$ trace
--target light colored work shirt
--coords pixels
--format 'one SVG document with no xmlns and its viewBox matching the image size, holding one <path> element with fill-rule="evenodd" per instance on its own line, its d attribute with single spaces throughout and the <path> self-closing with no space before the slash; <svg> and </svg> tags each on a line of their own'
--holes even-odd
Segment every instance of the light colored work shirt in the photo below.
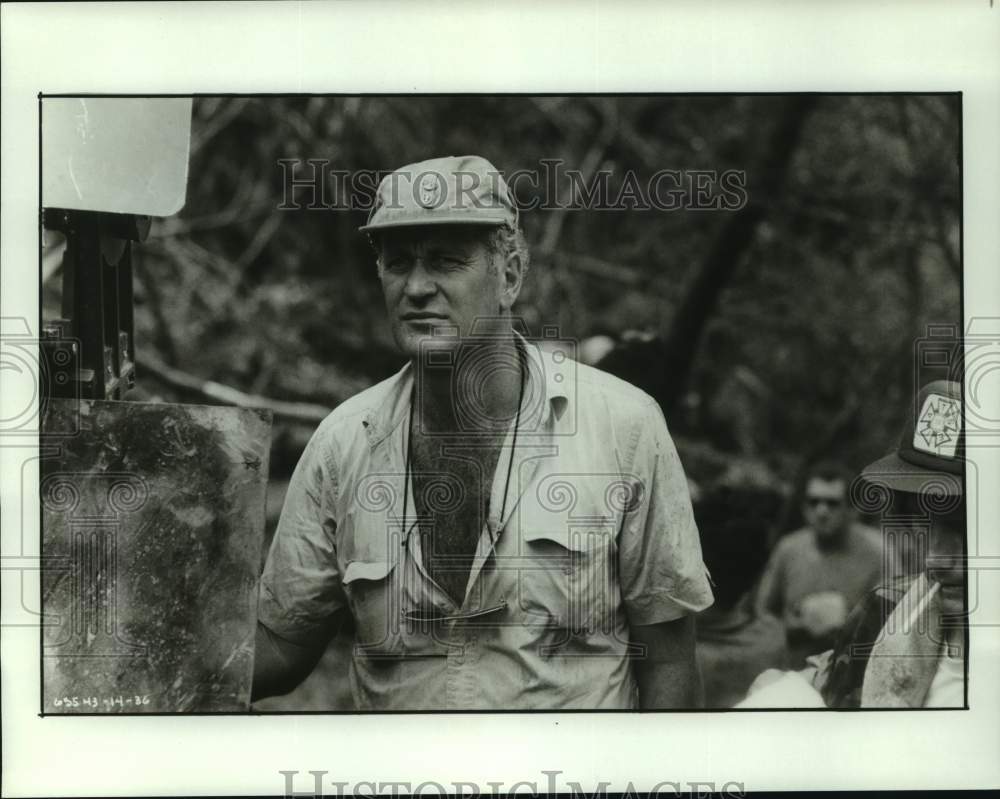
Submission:
<svg viewBox="0 0 1000 799">
<path fill-rule="evenodd" d="M 634 708 L 636 693 L 630 662 L 630 626 L 666 622 L 708 607 L 713 602 L 683 471 L 658 405 L 640 390 L 611 376 L 520 340 L 527 352 L 527 378 L 516 443 L 509 429 L 495 472 L 486 523 L 482 527 L 463 603 L 459 606 L 427 575 L 411 484 L 403 485 L 413 377 L 411 366 L 342 404 L 319 426 L 296 468 L 260 583 L 259 620 L 282 638 L 302 643 L 328 629 L 331 616 L 346 609 L 354 619 L 356 639 L 350 671 L 353 694 L 359 709 L 427 709 Z M 425 497 L 427 506 L 445 514 L 454 496 L 443 472 L 438 491 Z M 511 456 L 511 483 L 502 519 L 500 515 Z"/>
</svg>

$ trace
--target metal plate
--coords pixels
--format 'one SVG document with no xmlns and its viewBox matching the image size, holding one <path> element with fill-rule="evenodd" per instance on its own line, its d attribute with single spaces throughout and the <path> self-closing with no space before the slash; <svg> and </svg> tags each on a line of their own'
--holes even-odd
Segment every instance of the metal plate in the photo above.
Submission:
<svg viewBox="0 0 1000 799">
<path fill-rule="evenodd" d="M 42 503 L 43 713 L 208 712 L 248 710 L 252 673 L 256 588 L 261 560 L 271 412 L 236 408 L 99 401 L 50 400 L 43 431 L 81 430 L 61 445 L 59 454 L 43 459 L 40 492 Z"/>
<path fill-rule="evenodd" d="M 186 198 L 192 105 L 191 98 L 44 98 L 42 102 L 42 205 L 48 207 L 169 217 L 183 207 Z"/>
</svg>

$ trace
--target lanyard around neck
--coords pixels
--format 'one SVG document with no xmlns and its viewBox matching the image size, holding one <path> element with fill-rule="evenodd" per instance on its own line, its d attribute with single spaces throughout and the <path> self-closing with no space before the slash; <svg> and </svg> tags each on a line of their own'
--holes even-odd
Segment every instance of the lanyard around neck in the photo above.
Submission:
<svg viewBox="0 0 1000 799">
<path fill-rule="evenodd" d="M 524 361 L 525 356 L 519 345 L 515 343 L 518 356 L 520 384 L 515 423 L 502 503 L 499 519 L 499 524 L 503 523 L 517 443 L 518 432 L 526 380 L 526 371 Z M 415 385 L 411 392 L 405 463 L 404 489 L 404 500 L 402 520 L 402 526 L 404 533 L 404 540 L 407 531 L 406 520 L 408 505 L 408 498 L 411 475 L 412 432 L 415 403 L 414 399 Z"/>
</svg>

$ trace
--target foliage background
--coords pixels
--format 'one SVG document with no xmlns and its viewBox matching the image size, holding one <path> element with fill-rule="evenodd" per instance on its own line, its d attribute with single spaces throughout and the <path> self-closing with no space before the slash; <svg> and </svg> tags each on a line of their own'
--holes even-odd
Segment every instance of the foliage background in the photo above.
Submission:
<svg viewBox="0 0 1000 799">
<path fill-rule="evenodd" d="M 257 395 L 327 407 L 394 372 L 402 362 L 393 350 L 370 249 L 356 229 L 366 219 L 364 210 L 278 210 L 286 188 L 281 159 L 327 159 L 333 169 L 383 171 L 437 154 L 480 153 L 504 171 L 539 169 L 542 159 L 562 159 L 567 169 L 610 170 L 612 197 L 630 169 L 644 182 L 658 169 L 746 170 L 748 196 L 761 211 L 746 245 L 733 251 L 711 302 L 697 309 L 701 328 L 673 346 L 692 351 L 687 370 L 664 356 L 674 321 L 710 252 L 727 234 L 732 212 L 574 209 L 527 212 L 522 216 L 534 263 L 518 309 L 530 331 L 555 323 L 568 338 L 610 335 L 619 348 L 604 364 L 663 398 L 665 384 L 681 392 L 663 403 L 693 479 L 699 485 L 744 461 L 762 478 L 793 486 L 803 462 L 833 455 L 856 467 L 890 449 L 902 425 L 913 384 L 937 375 L 914 369 L 914 344 L 930 324 L 960 323 L 960 101 L 958 95 L 832 96 L 809 98 L 797 141 L 769 162 L 762 154 L 791 102 L 782 96 L 655 96 L 197 98 L 194 107 L 188 200 L 180 216 L 158 221 L 137 259 L 137 329 L 138 357 Z M 279 484 L 290 472 L 313 425 L 277 421 L 271 474 Z M 153 377 L 140 377 L 144 391 L 165 399 L 191 401 L 199 398 Z M 521 180 L 519 200 L 528 203 L 532 186 Z M 784 169 L 783 182 L 771 186 L 775 169 Z"/>
</svg>

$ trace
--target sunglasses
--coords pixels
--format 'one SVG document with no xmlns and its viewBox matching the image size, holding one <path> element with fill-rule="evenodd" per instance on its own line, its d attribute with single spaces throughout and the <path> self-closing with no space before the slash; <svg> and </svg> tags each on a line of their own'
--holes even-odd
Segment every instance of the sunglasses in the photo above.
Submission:
<svg viewBox="0 0 1000 799">
<path fill-rule="evenodd" d="M 815 508 L 822 504 L 824 504 L 834 509 L 842 507 L 844 503 L 842 499 L 833 499 L 821 497 L 807 497 L 805 501 L 807 506 L 811 508 Z"/>
</svg>

